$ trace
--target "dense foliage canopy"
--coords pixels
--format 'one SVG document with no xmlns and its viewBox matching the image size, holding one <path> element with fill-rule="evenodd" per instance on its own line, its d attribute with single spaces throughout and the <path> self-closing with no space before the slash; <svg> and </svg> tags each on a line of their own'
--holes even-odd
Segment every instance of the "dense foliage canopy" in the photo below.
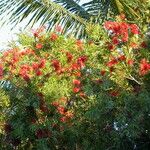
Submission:
<svg viewBox="0 0 150 150">
<path fill-rule="evenodd" d="M 0 59 L 1 99 L 0 107 L 2 114 L 0 119 L 1 125 L 1 149 L 7 150 L 11 149 L 56 150 L 121 150 L 131 150 L 135 149 L 142 150 L 148 150 L 150 143 L 150 95 L 149 91 L 150 73 L 149 34 L 146 34 L 147 29 L 139 28 L 136 24 L 128 23 L 124 15 L 116 16 L 116 21 L 106 21 L 103 26 L 90 23 L 86 28 L 86 33 L 89 37 L 85 40 L 78 40 L 71 36 L 62 35 L 63 29 L 60 25 L 55 26 L 54 32 L 46 33 L 44 26 L 30 32 L 20 34 L 19 39 L 10 50 L 2 53 Z"/>
</svg>

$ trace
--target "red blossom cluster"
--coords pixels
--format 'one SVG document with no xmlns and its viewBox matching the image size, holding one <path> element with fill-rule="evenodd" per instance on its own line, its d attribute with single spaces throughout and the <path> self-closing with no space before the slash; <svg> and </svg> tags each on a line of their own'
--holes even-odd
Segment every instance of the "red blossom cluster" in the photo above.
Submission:
<svg viewBox="0 0 150 150">
<path fill-rule="evenodd" d="M 148 63 L 148 62 L 145 58 L 141 60 L 140 65 L 140 69 L 139 74 L 143 76 L 143 75 L 147 74 L 150 70 L 150 63 Z"/>
<path fill-rule="evenodd" d="M 39 92 L 37 95 L 39 99 L 40 106 L 39 106 L 41 111 L 45 113 L 48 113 L 49 111 L 49 110 L 45 102 L 44 95 L 43 94 Z"/>
<path fill-rule="evenodd" d="M 50 36 L 50 40 L 52 41 L 56 41 L 58 39 L 58 35 L 56 33 L 52 33 Z"/>
<path fill-rule="evenodd" d="M 129 24 L 125 22 L 120 22 L 106 21 L 104 24 L 105 29 L 106 29 L 112 32 L 112 42 L 114 45 L 118 45 L 121 42 L 127 42 L 129 38 L 129 33 L 136 34 L 134 35 L 139 34 L 139 29 L 137 25 L 135 24 Z M 112 49 L 112 46 L 109 48 Z"/>
<path fill-rule="evenodd" d="M 64 123 L 68 121 L 73 117 L 73 113 L 70 111 L 66 109 L 65 108 L 65 107 L 61 105 L 57 102 L 53 102 L 52 105 L 56 107 L 56 109 L 60 116 L 60 121 Z"/>
<path fill-rule="evenodd" d="M 3 77 L 3 67 L 0 63 L 0 79 L 4 78 Z"/>
</svg>

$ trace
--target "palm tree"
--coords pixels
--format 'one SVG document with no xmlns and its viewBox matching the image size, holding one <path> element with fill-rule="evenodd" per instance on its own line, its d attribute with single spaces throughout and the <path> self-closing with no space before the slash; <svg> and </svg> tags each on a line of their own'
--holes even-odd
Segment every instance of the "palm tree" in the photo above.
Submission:
<svg viewBox="0 0 150 150">
<path fill-rule="evenodd" d="M 60 24 L 64 27 L 64 31 L 65 33 L 70 32 L 76 36 L 81 37 L 85 34 L 85 27 L 89 22 L 90 20 L 95 23 L 101 23 L 110 16 L 112 15 L 116 15 L 120 13 L 125 13 L 129 20 L 139 20 L 141 16 L 144 16 L 144 14 L 147 10 L 146 5 L 147 7 L 148 1 L 146 0 L 131 0 L 133 1 L 127 0 L 81 0 L 83 1 L 77 0 L 23 0 L 0 0 L 0 15 L 3 16 L 4 12 L 8 17 L 1 17 L 5 24 L 6 23 L 10 23 L 14 25 L 15 25 L 20 22 L 21 22 L 30 15 L 30 19 L 27 23 L 26 26 L 31 25 L 29 26 L 33 26 L 36 22 L 40 22 L 40 25 L 48 24 L 48 26 L 47 30 L 51 30 L 56 24 Z"/>
</svg>

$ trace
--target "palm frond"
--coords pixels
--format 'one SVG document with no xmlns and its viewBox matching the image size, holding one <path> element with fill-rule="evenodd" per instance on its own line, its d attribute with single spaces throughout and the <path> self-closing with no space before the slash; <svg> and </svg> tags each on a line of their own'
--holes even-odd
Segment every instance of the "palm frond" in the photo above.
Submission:
<svg viewBox="0 0 150 150">
<path fill-rule="evenodd" d="M 77 35 L 77 33 L 80 29 L 80 28 L 85 26 L 87 24 L 86 23 L 85 19 L 84 19 L 73 13 L 72 13 L 61 5 L 51 1 L 45 0 L 26 0 L 22 1 L 18 0 L 4 0 L 6 1 L 0 0 L 0 13 L 7 12 L 7 16 L 9 16 L 9 19 L 8 17 L 6 21 L 4 17 L 1 19 L 5 20 L 5 23 L 10 23 L 14 25 L 14 26 L 18 23 L 25 19 L 30 15 L 31 15 L 31 18 L 26 25 L 26 26 L 31 25 L 32 27 L 35 23 L 39 22 L 41 26 L 42 25 L 48 24 L 48 30 L 50 30 L 57 24 L 59 24 L 65 26 L 65 28 L 64 32 L 71 33 L 71 32 L 75 35 Z M 83 9 L 81 14 L 83 15 L 87 12 L 85 10 L 83 14 Z M 67 4 L 66 7 L 69 7 Z M 82 9 L 80 8 L 78 7 L 78 9 Z"/>
<path fill-rule="evenodd" d="M 62 5 L 62 6 L 71 12 L 78 15 L 79 16 L 85 19 L 90 19 L 91 15 L 92 14 L 90 14 L 82 7 L 83 6 L 79 4 L 79 0 L 54 0 L 54 2 L 55 2 Z"/>
</svg>

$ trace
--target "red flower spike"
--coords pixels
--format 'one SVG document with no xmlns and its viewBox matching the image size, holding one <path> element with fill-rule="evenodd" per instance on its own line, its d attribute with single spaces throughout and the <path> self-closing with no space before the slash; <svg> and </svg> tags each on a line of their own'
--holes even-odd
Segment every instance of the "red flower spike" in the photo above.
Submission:
<svg viewBox="0 0 150 150">
<path fill-rule="evenodd" d="M 140 69 L 139 73 L 140 75 L 144 75 L 148 73 L 150 70 L 150 65 L 147 61 L 146 59 L 142 59 L 140 63 Z"/>
<path fill-rule="evenodd" d="M 68 118 L 65 116 L 64 116 L 60 118 L 60 121 L 64 123 L 67 122 Z"/>
<path fill-rule="evenodd" d="M 37 76 L 41 76 L 42 75 L 42 71 L 38 70 L 37 69 L 36 74 Z"/>
<path fill-rule="evenodd" d="M 127 61 L 127 63 L 129 66 L 133 66 L 134 62 L 131 58 L 130 60 Z"/>
<path fill-rule="evenodd" d="M 46 61 L 47 60 L 43 59 L 41 60 L 40 61 L 40 62 L 38 66 L 40 68 L 44 68 L 46 63 Z"/>
<path fill-rule="evenodd" d="M 0 79 L 4 78 L 3 77 L 3 68 L 1 64 L 0 66 Z"/>
<path fill-rule="evenodd" d="M 131 24 L 130 27 L 131 33 L 135 34 L 139 34 L 139 29 L 137 25 L 135 24 Z"/>
<path fill-rule="evenodd" d="M 73 56 L 70 52 L 66 52 L 66 55 L 68 63 L 72 61 L 73 57 Z"/>
<path fill-rule="evenodd" d="M 81 89 L 78 87 L 74 87 L 73 90 L 74 93 L 78 93 Z"/>
<path fill-rule="evenodd" d="M 119 43 L 119 41 L 117 37 L 113 37 L 112 40 L 112 42 L 114 45 L 118 45 Z"/>
<path fill-rule="evenodd" d="M 108 65 L 106 66 L 111 67 L 118 63 L 117 59 L 113 59 L 106 64 Z"/>
<path fill-rule="evenodd" d="M 36 46 L 37 49 L 42 49 L 43 47 L 44 46 L 40 43 L 37 43 Z"/>
<path fill-rule="evenodd" d="M 48 108 L 45 104 L 41 104 L 40 106 L 40 110 L 45 113 L 48 113 L 49 109 Z"/>
<path fill-rule="evenodd" d="M 115 46 L 112 44 L 108 44 L 107 48 L 111 51 L 113 50 Z"/>
<path fill-rule="evenodd" d="M 28 82 L 30 81 L 30 77 L 28 75 L 24 75 L 22 76 L 25 81 Z"/>
<path fill-rule="evenodd" d="M 82 47 L 83 43 L 81 40 L 77 40 L 76 43 L 76 45 L 80 47 L 81 45 Z"/>
<path fill-rule="evenodd" d="M 100 73 L 103 77 L 104 76 L 106 72 L 105 70 L 101 70 Z"/>
<path fill-rule="evenodd" d="M 74 85 L 78 85 L 78 87 L 81 83 L 81 81 L 76 79 L 74 79 L 73 82 Z"/>
<path fill-rule="evenodd" d="M 64 107 L 60 106 L 57 108 L 57 109 L 60 114 L 63 115 L 64 115 L 66 111 Z"/>
<path fill-rule="evenodd" d="M 143 41 L 140 45 L 142 48 L 147 48 L 147 46 L 146 42 Z"/>
<path fill-rule="evenodd" d="M 110 94 L 110 96 L 115 97 L 119 96 L 119 92 L 117 91 L 112 91 L 108 94 Z"/>
<path fill-rule="evenodd" d="M 50 37 L 51 42 L 52 41 L 56 41 L 58 39 L 58 35 L 54 33 L 52 33 Z"/>
<path fill-rule="evenodd" d="M 137 49 L 138 47 L 139 46 L 135 43 L 133 41 L 130 45 L 133 49 Z"/>
<path fill-rule="evenodd" d="M 52 60 L 52 64 L 55 70 L 56 71 L 60 70 L 61 66 L 60 67 L 60 62 L 57 60 Z"/>
<path fill-rule="evenodd" d="M 125 61 L 126 59 L 125 55 L 123 55 L 117 58 L 119 59 L 117 60 L 121 61 Z"/>
<path fill-rule="evenodd" d="M 39 68 L 39 64 L 34 62 L 33 62 L 32 66 L 33 70 L 37 70 Z"/>
<path fill-rule="evenodd" d="M 56 107 L 60 106 L 59 105 L 59 103 L 57 102 L 52 102 L 52 105 Z"/>
</svg>

